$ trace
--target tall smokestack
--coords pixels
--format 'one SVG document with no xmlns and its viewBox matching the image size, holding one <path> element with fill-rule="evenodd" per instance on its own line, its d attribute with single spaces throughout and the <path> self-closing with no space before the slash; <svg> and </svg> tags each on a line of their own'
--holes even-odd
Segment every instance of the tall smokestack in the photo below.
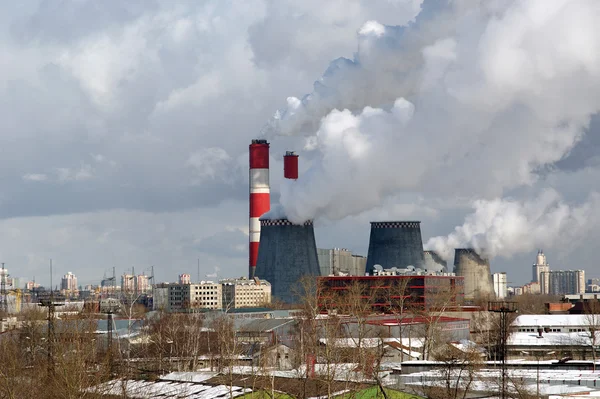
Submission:
<svg viewBox="0 0 600 399">
<path fill-rule="evenodd" d="M 455 248 L 454 273 L 458 276 L 464 276 L 464 290 L 465 300 L 472 300 L 477 297 L 494 296 L 493 284 L 491 274 L 489 260 L 486 258 L 482 258 L 473 248 Z"/>
<path fill-rule="evenodd" d="M 304 276 L 319 276 L 320 272 L 312 220 L 297 226 L 286 219 L 275 219 L 273 220 L 261 220 L 261 248 L 258 255 L 256 270 L 256 276 L 271 283 L 272 291 L 272 296 L 286 303 L 297 303 L 300 298 L 302 288 L 298 281 Z"/>
<path fill-rule="evenodd" d="M 252 279 L 255 271 L 259 248 L 261 226 L 259 219 L 262 215 L 270 210 L 269 164 L 269 144 L 266 140 L 254 139 L 249 147 L 249 278 Z"/>
<path fill-rule="evenodd" d="M 298 160 L 299 156 L 295 154 L 295 153 L 291 151 L 287 151 L 284 157 L 284 178 L 289 179 L 298 180 Z"/>
<path fill-rule="evenodd" d="M 382 222 L 371 222 L 371 229 L 367 260 L 366 270 L 369 274 L 373 274 L 375 265 L 381 265 L 385 270 L 393 267 L 404 268 L 411 265 L 422 269 L 424 262 L 423 247 L 419 221 L 384 221 Z"/>
</svg>

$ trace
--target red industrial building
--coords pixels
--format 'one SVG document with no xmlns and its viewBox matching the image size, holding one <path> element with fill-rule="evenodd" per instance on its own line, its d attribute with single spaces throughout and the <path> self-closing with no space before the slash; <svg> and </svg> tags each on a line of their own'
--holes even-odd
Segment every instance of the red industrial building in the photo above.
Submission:
<svg viewBox="0 0 600 399">
<path fill-rule="evenodd" d="M 433 310 L 444 307 L 454 307 L 462 305 L 464 297 L 464 277 L 449 275 L 385 275 L 383 276 L 330 276 L 318 278 L 318 297 L 319 305 L 323 310 L 338 309 L 351 305 L 350 297 L 354 294 L 360 296 L 363 303 L 370 303 L 372 310 L 384 312 L 395 312 L 401 309 L 424 309 Z"/>
</svg>

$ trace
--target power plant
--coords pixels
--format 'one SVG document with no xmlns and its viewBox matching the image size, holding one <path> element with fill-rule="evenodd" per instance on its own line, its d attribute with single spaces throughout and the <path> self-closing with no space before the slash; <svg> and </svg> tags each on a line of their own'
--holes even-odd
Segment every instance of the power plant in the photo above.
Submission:
<svg viewBox="0 0 600 399">
<path fill-rule="evenodd" d="M 273 220 L 266 214 L 270 209 L 269 162 L 269 144 L 266 140 L 254 139 L 249 146 L 249 199 L 249 275 L 251 279 L 257 277 L 270 283 L 272 288 L 272 296 L 286 303 L 293 303 L 298 300 L 301 288 L 298 281 L 304 276 L 320 276 L 324 266 L 328 271 L 327 275 L 347 275 L 350 269 L 360 269 L 362 274 L 375 278 L 403 273 L 407 275 L 428 275 L 451 278 L 453 273 L 448 273 L 446 261 L 433 251 L 424 251 L 419 221 L 372 221 L 365 269 L 359 268 L 351 268 L 347 271 L 337 265 L 320 265 L 312 220 L 299 224 L 295 224 L 280 216 Z M 489 261 L 480 257 L 473 249 L 456 249 L 454 268 L 455 275 L 464 277 L 464 298 L 470 300 L 480 295 L 494 295 Z M 298 155 L 288 150 L 283 157 L 283 174 L 285 179 L 297 180 L 299 176 L 298 169 Z"/>
<path fill-rule="evenodd" d="M 493 287 L 489 261 L 487 258 L 482 258 L 473 248 L 455 248 L 454 273 L 458 276 L 464 276 L 464 290 L 465 300 L 472 300 L 477 297 L 493 296 L 495 295 Z"/>
<path fill-rule="evenodd" d="M 296 225 L 285 219 L 261 220 L 260 247 L 256 269 L 256 276 L 271 283 L 272 289 L 272 296 L 286 303 L 293 303 L 297 302 L 301 287 L 298 283 L 303 276 L 319 276 L 320 274 L 314 231 L 312 221 L 308 221 L 301 225 Z"/>
<path fill-rule="evenodd" d="M 366 272 L 372 275 L 375 270 L 374 266 L 379 265 L 385 269 L 391 269 L 392 267 L 403 268 L 410 266 L 417 268 L 422 268 L 424 262 L 423 247 L 419 221 L 384 221 L 380 222 L 371 222 L 371 228 L 367 259 Z"/>
</svg>

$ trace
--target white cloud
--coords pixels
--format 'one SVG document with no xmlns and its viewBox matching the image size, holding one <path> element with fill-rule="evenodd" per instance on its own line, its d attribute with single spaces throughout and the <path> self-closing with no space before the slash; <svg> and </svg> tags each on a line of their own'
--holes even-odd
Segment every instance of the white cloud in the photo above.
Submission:
<svg viewBox="0 0 600 399">
<path fill-rule="evenodd" d="M 46 181 L 48 178 L 47 174 L 33 173 L 31 174 L 27 174 L 23 175 L 23 179 L 29 181 L 33 181 L 37 182 Z"/>
</svg>

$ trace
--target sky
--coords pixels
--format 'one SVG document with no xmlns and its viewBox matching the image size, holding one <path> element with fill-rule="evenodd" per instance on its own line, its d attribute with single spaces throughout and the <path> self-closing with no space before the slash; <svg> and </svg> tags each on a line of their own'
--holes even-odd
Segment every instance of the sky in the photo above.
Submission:
<svg viewBox="0 0 600 399">
<path fill-rule="evenodd" d="M 148 273 L 153 265 L 157 281 L 175 281 L 178 274 L 186 272 L 203 279 L 241 276 L 247 274 L 248 228 L 248 145 L 253 138 L 267 138 L 271 143 L 272 204 L 281 203 L 290 219 L 314 218 L 318 247 L 344 247 L 366 256 L 371 220 L 421 220 L 424 244 L 448 255 L 454 246 L 474 246 L 489 253 L 493 271 L 506 271 L 514 284 L 528 283 L 537 248 L 543 248 L 553 269 L 586 269 L 588 276 L 599 276 L 594 246 L 600 237 L 599 174 L 600 47 L 595 19 L 600 15 L 596 1 L 475 1 L 365 0 L 107 1 L 5 1 L 0 16 L 0 210 L 0 258 L 12 276 L 49 282 L 49 260 L 53 260 L 55 281 L 70 270 L 78 276 L 80 284 L 96 284 L 115 267 L 118 275 L 132 269 Z M 283 182 L 281 157 L 287 149 L 300 153 L 301 177 L 296 183 Z"/>
</svg>

